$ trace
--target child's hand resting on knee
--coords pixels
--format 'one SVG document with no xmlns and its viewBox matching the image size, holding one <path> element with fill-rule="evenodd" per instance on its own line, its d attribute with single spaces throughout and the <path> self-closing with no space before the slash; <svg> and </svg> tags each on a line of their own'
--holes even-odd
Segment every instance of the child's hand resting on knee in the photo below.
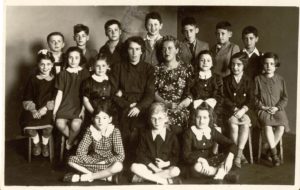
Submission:
<svg viewBox="0 0 300 190">
<path fill-rule="evenodd" d="M 158 158 L 156 158 L 155 161 L 155 163 L 157 167 L 162 169 L 163 168 L 168 167 L 170 165 L 170 161 L 163 161 L 162 159 Z"/>
</svg>

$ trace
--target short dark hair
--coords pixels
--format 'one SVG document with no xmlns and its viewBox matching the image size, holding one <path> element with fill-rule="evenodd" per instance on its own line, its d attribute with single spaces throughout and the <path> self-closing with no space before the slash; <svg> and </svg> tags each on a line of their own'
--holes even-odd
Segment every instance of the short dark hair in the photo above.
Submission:
<svg viewBox="0 0 300 190">
<path fill-rule="evenodd" d="M 51 32 L 51 33 L 47 35 L 47 42 L 49 42 L 50 38 L 53 36 L 57 35 L 62 37 L 62 38 L 64 42 L 64 38 L 65 39 L 63 34 L 60 32 Z"/>
<path fill-rule="evenodd" d="M 232 25 L 227 21 L 220 21 L 222 22 L 218 22 L 216 26 L 216 31 L 218 29 L 222 29 L 230 31 L 233 31 L 231 29 Z"/>
<path fill-rule="evenodd" d="M 153 11 L 153 12 L 148 13 L 145 18 L 145 27 L 147 27 L 147 23 L 149 19 L 156 19 L 161 23 L 162 23 L 162 19 L 160 14 L 157 12 Z"/>
<path fill-rule="evenodd" d="M 212 60 L 212 67 L 214 66 L 215 58 L 214 60 L 213 52 L 209 50 L 203 50 L 201 51 L 200 51 L 196 59 L 197 63 L 196 61 L 195 70 L 197 72 L 201 71 L 200 70 L 200 68 L 199 63 L 202 55 L 207 54 L 211 56 Z"/>
<path fill-rule="evenodd" d="M 105 100 L 105 96 L 103 99 L 99 99 L 99 102 L 98 100 L 95 106 L 94 104 L 94 111 L 92 115 L 93 118 L 95 118 L 95 116 L 99 114 L 101 111 L 107 114 L 111 117 L 112 117 L 113 113 L 114 113 L 110 102 L 109 100 L 108 102 L 106 98 Z"/>
<path fill-rule="evenodd" d="M 76 24 L 73 28 L 74 35 L 75 35 L 80 32 L 83 31 L 88 35 L 89 35 L 89 27 L 85 25 L 81 24 Z"/>
<path fill-rule="evenodd" d="M 131 42 L 134 42 L 140 45 L 141 47 L 142 52 L 145 53 L 146 47 L 145 42 L 142 37 L 138 36 L 131 36 L 133 37 L 129 37 L 124 43 L 125 52 L 126 51 L 127 51 Z"/>
<path fill-rule="evenodd" d="M 254 36 L 258 37 L 258 31 L 256 27 L 252 26 L 247 26 L 243 29 L 242 34 L 242 38 L 246 35 L 252 33 L 253 33 Z"/>
<path fill-rule="evenodd" d="M 86 63 L 86 59 L 83 53 L 82 49 L 80 49 L 80 48 L 76 46 L 71 46 L 73 47 L 69 47 L 67 50 L 65 56 L 66 54 L 66 62 L 67 68 L 69 64 L 68 63 L 68 57 L 70 53 L 75 51 L 79 53 L 80 55 L 80 61 L 79 65 L 83 65 L 81 64 Z"/>
<path fill-rule="evenodd" d="M 112 19 L 111 19 L 107 21 L 104 26 L 105 31 L 105 33 L 109 26 L 110 26 L 114 24 L 118 25 L 118 26 L 121 30 L 121 24 L 118 20 Z"/>
<path fill-rule="evenodd" d="M 196 27 L 197 27 L 197 23 L 194 17 L 186 17 L 182 20 L 181 24 L 182 28 L 186 26 L 187 25 L 192 25 Z"/>
<path fill-rule="evenodd" d="M 239 60 L 243 63 L 244 67 L 245 70 L 245 66 L 248 64 L 249 58 L 247 54 L 248 53 L 243 52 L 239 52 L 234 54 L 233 54 L 230 60 L 229 67 L 231 70 L 232 68 L 232 61 L 233 59 L 237 59 Z"/>
<path fill-rule="evenodd" d="M 277 54 L 272 52 L 267 52 L 263 54 L 261 58 L 262 65 L 264 65 L 264 63 L 265 59 L 269 58 L 273 58 L 275 63 L 276 68 L 277 67 L 280 67 L 281 62 L 280 64 L 279 59 L 279 58 Z"/>
<path fill-rule="evenodd" d="M 189 126 L 194 125 L 196 125 L 196 117 L 199 111 L 203 111 L 204 110 L 208 111 L 209 115 L 209 119 L 210 119 L 209 123 L 209 127 L 213 127 L 214 125 L 215 119 L 214 115 L 215 117 L 214 109 L 211 107 L 205 102 L 202 103 L 202 104 L 197 107 L 197 108 L 192 110 L 190 121 L 191 121 L 191 125 Z"/>
</svg>

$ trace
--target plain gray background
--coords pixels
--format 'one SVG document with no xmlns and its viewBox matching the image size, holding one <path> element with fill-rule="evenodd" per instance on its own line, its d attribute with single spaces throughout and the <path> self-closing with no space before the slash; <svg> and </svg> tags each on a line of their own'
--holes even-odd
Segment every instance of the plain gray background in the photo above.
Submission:
<svg viewBox="0 0 300 190">
<path fill-rule="evenodd" d="M 124 28 L 123 38 L 134 35 L 145 36 L 144 21 L 144 16 L 150 11 L 157 11 L 161 13 L 164 25 L 161 34 L 164 35 L 169 34 L 177 37 L 182 41 L 181 26 L 181 19 L 185 16 L 194 16 L 197 20 L 200 30 L 198 37 L 202 40 L 209 42 L 211 47 L 215 42 L 214 32 L 216 23 L 222 20 L 228 20 L 233 26 L 233 36 L 231 40 L 236 43 L 242 48 L 241 33 L 242 29 L 248 25 L 253 25 L 257 27 L 259 31 L 259 38 L 258 49 L 263 52 L 272 51 L 278 53 L 282 64 L 278 71 L 286 80 L 289 96 L 289 102 L 286 109 L 293 134 L 296 129 L 297 66 L 298 44 L 298 8 L 294 7 L 219 7 L 196 6 L 190 7 L 168 6 L 68 6 L 8 6 L 6 14 L 6 44 L 5 111 L 5 134 L 6 140 L 17 138 L 22 134 L 18 122 L 21 110 L 21 100 L 25 86 L 31 70 L 36 66 L 35 59 L 37 51 L 43 48 L 47 48 L 46 37 L 50 32 L 59 31 L 65 35 L 65 39 L 66 45 L 64 49 L 75 44 L 73 40 L 73 25 L 81 23 L 90 27 L 90 40 L 88 46 L 97 50 L 106 42 L 106 37 L 104 33 L 104 23 L 109 19 L 116 19 L 120 20 Z"/>
</svg>

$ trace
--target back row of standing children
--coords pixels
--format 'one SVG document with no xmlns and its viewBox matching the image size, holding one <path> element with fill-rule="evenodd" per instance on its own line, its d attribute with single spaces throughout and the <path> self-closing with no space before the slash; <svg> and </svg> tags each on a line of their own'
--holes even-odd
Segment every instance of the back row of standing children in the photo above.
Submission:
<svg viewBox="0 0 300 190">
<path fill-rule="evenodd" d="M 23 101 L 23 106 L 26 111 L 22 121 L 26 133 L 32 138 L 34 145 L 33 154 L 38 156 L 41 152 L 45 157 L 49 154 L 47 146 L 53 119 L 60 132 L 67 137 L 66 149 L 69 150 L 78 143 L 78 138 L 84 117 L 89 118 L 91 126 L 86 126 L 86 132 L 78 147 L 76 157 L 70 157 L 69 165 L 86 174 L 81 180 L 79 175 L 67 175 L 66 179 L 91 181 L 98 178 L 106 178 L 122 170 L 124 157 L 128 161 L 141 157 L 140 152 L 136 152 L 144 139 L 138 142 L 141 132 L 148 124 L 148 109 L 153 101 L 161 102 L 166 108 L 171 130 L 179 136 L 183 149 L 183 160 L 187 163 L 194 165 L 194 170 L 200 173 L 214 176 L 218 173 L 216 179 L 222 179 L 230 169 L 235 154 L 234 163 L 239 168 L 244 159 L 243 151 L 251 125 L 258 125 L 255 121 L 257 115 L 261 126 L 263 126 L 272 155 L 274 166 L 280 164 L 277 154 L 276 147 L 285 129 L 289 127 L 284 109 L 287 103 L 286 85 L 282 77 L 274 73 L 279 64 L 277 55 L 273 53 L 266 53 L 262 56 L 256 48 L 258 37 L 257 29 L 252 26 L 245 27 L 242 36 L 245 47 L 241 52 L 238 46 L 228 41 L 232 35 L 230 22 L 219 22 L 216 27 L 217 44 L 209 51 L 208 44 L 197 39 L 196 35 L 199 31 L 195 19 L 190 17 L 183 19 L 182 28 L 185 39 L 181 44 L 174 37 L 168 36 L 162 37 L 159 32 L 162 27 L 162 20 L 157 12 L 147 14 L 145 21 L 147 32 L 146 38 L 129 37 L 123 45 L 120 40 L 122 31 L 120 22 L 110 19 L 105 25 L 105 33 L 109 40 L 100 49 L 98 57 L 96 51 L 87 49 L 86 44 L 89 39 L 89 28 L 83 25 L 74 25 L 74 38 L 78 47 L 70 47 L 63 57 L 64 37 L 60 32 L 52 32 L 47 38 L 50 51 L 44 50 L 38 53 L 38 63 L 39 71 L 29 80 Z M 231 146 L 231 141 L 214 130 L 217 126 L 229 131 L 230 137 L 239 149 L 230 148 L 232 155 L 218 161 L 219 157 L 210 162 L 211 154 L 194 154 L 193 151 L 209 150 L 213 147 L 211 141 L 222 142 Z M 179 175 L 179 169 L 173 166 L 170 175 L 142 175 L 148 172 L 140 165 L 132 165 L 131 169 L 136 175 L 135 180 L 140 177 L 163 184 L 168 182 L 158 177 L 172 178 Z M 150 155 L 145 164 L 154 174 L 160 172 L 162 168 L 170 167 L 169 157 L 161 158 Z M 202 115 L 197 116 L 199 107 L 208 107 L 214 108 L 213 116 L 209 115 L 210 123 L 201 128 Z M 157 134 L 163 138 L 165 144 L 166 133 L 155 129 L 155 122 L 151 122 L 153 143 Z M 36 129 L 42 129 L 42 149 Z M 104 108 L 107 103 L 110 108 L 114 104 L 118 108 L 111 112 Z M 88 155 L 87 149 L 91 144 L 94 150 L 93 155 Z M 188 128 L 183 136 L 179 135 L 183 130 L 187 124 Z M 103 111 L 106 120 L 103 125 L 101 115 Z M 229 112 L 222 114 L 224 108 Z M 255 84 L 251 83 L 255 76 Z M 114 129 L 112 122 L 118 127 Z M 273 134 L 272 126 L 276 126 Z M 168 147 L 165 154 L 169 155 Z M 217 168 L 223 168 L 219 173 Z M 224 127 L 228 123 L 230 128 Z M 125 154 L 123 149 L 123 142 L 125 147 Z"/>
</svg>

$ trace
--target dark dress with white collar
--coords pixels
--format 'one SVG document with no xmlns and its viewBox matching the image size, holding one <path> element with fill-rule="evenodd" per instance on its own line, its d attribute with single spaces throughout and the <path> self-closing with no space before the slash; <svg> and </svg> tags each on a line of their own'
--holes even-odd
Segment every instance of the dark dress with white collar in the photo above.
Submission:
<svg viewBox="0 0 300 190">
<path fill-rule="evenodd" d="M 55 89 L 54 87 L 55 81 L 54 77 L 53 79 L 49 81 L 45 79 L 39 79 L 38 80 L 37 75 L 32 75 L 28 81 L 27 85 L 26 86 L 24 94 L 23 101 L 31 101 L 35 104 L 36 110 L 38 110 L 43 107 L 47 107 L 47 103 L 49 103 L 55 99 Z M 33 126 L 39 126 L 52 124 L 52 120 L 53 110 L 48 110 L 46 114 L 39 119 L 34 119 L 31 112 L 26 110 L 24 110 L 21 116 L 21 125 L 24 129 L 24 127 Z"/>
</svg>

